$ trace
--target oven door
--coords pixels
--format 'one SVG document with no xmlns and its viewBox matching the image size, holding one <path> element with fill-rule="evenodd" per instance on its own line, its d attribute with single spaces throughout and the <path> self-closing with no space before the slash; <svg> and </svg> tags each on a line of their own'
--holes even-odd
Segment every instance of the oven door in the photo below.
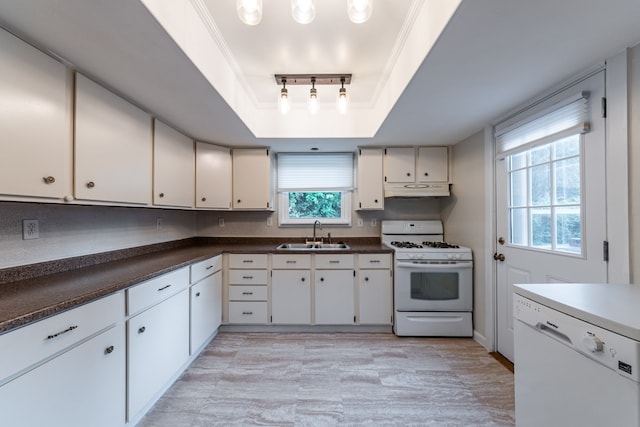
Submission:
<svg viewBox="0 0 640 427">
<path fill-rule="evenodd" d="M 406 261 L 396 260 L 395 265 L 394 294 L 396 311 L 471 311 L 473 302 L 472 275 L 472 261 L 431 262 L 419 260 Z"/>
</svg>

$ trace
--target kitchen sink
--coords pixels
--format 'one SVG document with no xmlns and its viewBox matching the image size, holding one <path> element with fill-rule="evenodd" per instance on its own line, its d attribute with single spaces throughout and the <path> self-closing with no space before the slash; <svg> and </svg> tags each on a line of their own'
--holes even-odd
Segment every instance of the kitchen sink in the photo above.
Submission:
<svg viewBox="0 0 640 427">
<path fill-rule="evenodd" d="M 275 250 L 293 250 L 306 251 L 329 250 L 348 250 L 352 248 L 344 243 L 336 243 L 310 242 L 308 243 L 283 243 L 277 246 Z"/>
</svg>

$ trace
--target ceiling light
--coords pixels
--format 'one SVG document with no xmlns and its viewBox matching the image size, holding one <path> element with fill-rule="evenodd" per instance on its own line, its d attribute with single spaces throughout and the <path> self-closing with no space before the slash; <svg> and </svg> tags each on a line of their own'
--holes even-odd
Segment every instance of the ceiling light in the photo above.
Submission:
<svg viewBox="0 0 640 427">
<path fill-rule="evenodd" d="M 257 25 L 261 21 L 262 15 L 262 0 L 236 0 L 237 13 L 241 21 L 248 25 Z"/>
<path fill-rule="evenodd" d="M 314 114 L 316 114 L 319 110 L 319 105 L 317 95 L 317 89 L 315 89 L 315 84 L 316 80 L 314 76 L 311 79 L 312 87 L 310 90 L 310 94 L 308 102 L 308 109 L 309 113 Z"/>
<path fill-rule="evenodd" d="M 337 101 L 337 108 L 339 113 L 342 114 L 346 114 L 348 105 L 348 98 L 346 89 L 344 87 L 345 80 L 343 76 L 340 81 L 341 83 L 341 87 L 338 94 Z"/>
<path fill-rule="evenodd" d="M 350 20 L 355 23 L 363 23 L 367 21 L 370 17 L 372 12 L 372 0 L 347 0 L 347 12 Z"/>
<path fill-rule="evenodd" d="M 290 104 L 288 96 L 288 91 L 286 88 L 286 79 L 282 79 L 283 88 L 281 89 L 279 98 L 278 99 L 278 107 L 281 114 L 286 115 L 290 110 Z"/>
<path fill-rule="evenodd" d="M 314 0 L 291 0 L 292 16 L 295 21 L 301 24 L 306 24 L 310 23 L 314 20 L 315 16 L 315 7 Z"/>
</svg>

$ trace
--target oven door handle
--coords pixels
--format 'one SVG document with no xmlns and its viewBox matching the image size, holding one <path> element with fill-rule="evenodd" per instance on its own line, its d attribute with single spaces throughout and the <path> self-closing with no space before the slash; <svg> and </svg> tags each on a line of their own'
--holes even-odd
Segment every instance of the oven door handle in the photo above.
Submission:
<svg viewBox="0 0 640 427">
<path fill-rule="evenodd" d="M 448 264 L 434 263 L 422 263 L 406 262 L 396 261 L 396 268 L 423 269 L 435 270 L 446 269 L 459 269 L 472 268 L 473 262 L 469 261 L 457 262 Z"/>
</svg>

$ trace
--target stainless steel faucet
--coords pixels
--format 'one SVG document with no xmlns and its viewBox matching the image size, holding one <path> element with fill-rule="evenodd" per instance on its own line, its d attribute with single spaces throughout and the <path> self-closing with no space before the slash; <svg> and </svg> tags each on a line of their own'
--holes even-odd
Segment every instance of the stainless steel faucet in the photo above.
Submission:
<svg viewBox="0 0 640 427">
<path fill-rule="evenodd" d="M 320 221 L 316 219 L 313 225 L 313 241 L 315 244 L 316 240 L 316 227 L 319 226 L 319 229 L 322 230 L 322 225 Z"/>
</svg>

